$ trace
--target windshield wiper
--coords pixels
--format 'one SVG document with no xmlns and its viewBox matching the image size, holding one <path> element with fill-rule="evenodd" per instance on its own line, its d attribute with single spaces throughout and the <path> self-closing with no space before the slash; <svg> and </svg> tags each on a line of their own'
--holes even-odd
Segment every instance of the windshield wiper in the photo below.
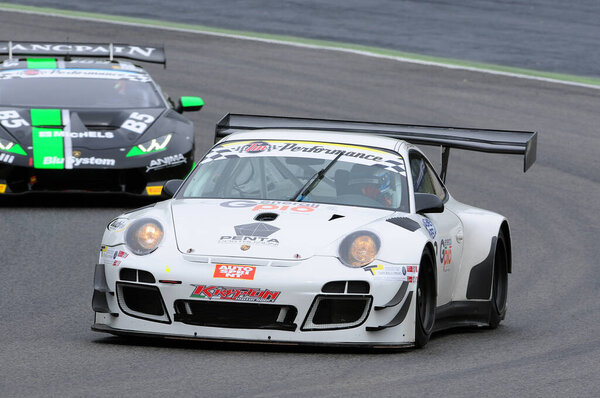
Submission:
<svg viewBox="0 0 600 398">
<path fill-rule="evenodd" d="M 329 170 L 345 152 L 340 152 L 327 166 L 323 168 L 309 178 L 305 184 L 291 197 L 290 201 L 296 201 L 301 202 L 316 186 L 324 177 Z"/>
</svg>

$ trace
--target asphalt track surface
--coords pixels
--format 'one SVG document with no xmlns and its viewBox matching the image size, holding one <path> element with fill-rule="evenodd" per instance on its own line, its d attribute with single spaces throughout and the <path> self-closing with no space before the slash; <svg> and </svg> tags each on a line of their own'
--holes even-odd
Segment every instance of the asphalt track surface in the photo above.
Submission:
<svg viewBox="0 0 600 398">
<path fill-rule="evenodd" d="M 435 335 L 425 349 L 399 352 L 284 348 L 268 346 L 223 345 L 123 339 L 90 332 L 93 269 L 105 224 L 120 212 L 139 203 L 114 196 L 33 196 L 0 202 L 0 253 L 2 261 L 0 286 L 0 396 L 172 396 L 362 396 L 600 396 L 600 304 L 597 298 L 600 282 L 597 261 L 600 167 L 598 159 L 599 94 L 597 90 L 395 62 L 348 54 L 165 31 L 108 25 L 4 12 L 0 14 L 0 36 L 21 40 L 50 40 L 97 41 L 164 42 L 168 49 L 169 69 L 152 66 L 148 69 L 172 96 L 200 94 L 208 103 L 202 112 L 191 115 L 197 126 L 198 156 L 211 146 L 215 122 L 226 112 L 239 112 L 478 127 L 534 130 L 539 132 L 538 162 L 524 175 L 520 158 L 452 151 L 447 186 L 457 199 L 507 215 L 512 224 L 514 264 L 509 280 L 509 309 L 507 318 L 497 330 L 456 330 Z"/>
<path fill-rule="evenodd" d="M 94 12 L 204 25 L 214 27 L 360 44 L 434 56 L 600 78 L 600 52 L 595 50 L 600 36 L 600 2 L 596 0 L 579 0 L 575 1 L 553 0 L 504 1 L 492 0 L 405 0 L 401 1 L 379 0 L 184 0 L 103 0 L 18 0 L 15 4 L 61 8 L 67 10 Z"/>
</svg>

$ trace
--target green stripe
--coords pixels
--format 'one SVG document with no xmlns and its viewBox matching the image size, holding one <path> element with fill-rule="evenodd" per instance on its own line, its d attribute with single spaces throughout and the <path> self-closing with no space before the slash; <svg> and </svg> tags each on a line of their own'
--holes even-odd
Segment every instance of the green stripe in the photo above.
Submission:
<svg viewBox="0 0 600 398">
<path fill-rule="evenodd" d="M 52 58 L 30 58 L 28 59 L 27 60 L 27 68 L 32 69 L 55 69 L 57 68 L 57 64 L 56 59 Z"/>
<path fill-rule="evenodd" d="M 383 56 L 412 61 L 430 63 L 442 66 L 446 66 L 481 71 L 479 72 L 514 74 L 523 77 L 530 77 L 540 79 L 548 79 L 558 82 L 590 86 L 600 88 L 600 79 L 596 78 L 579 76 L 488 64 L 404 52 L 382 48 L 338 42 L 300 38 L 289 36 L 258 33 L 233 30 L 181 23 L 88 12 L 65 10 L 51 8 L 20 5 L 0 2 L 0 9 L 33 13 L 47 16 L 51 15 L 104 22 L 131 24 L 165 29 L 243 37 L 251 39 L 275 41 L 284 44 L 300 44 L 319 48 L 335 50 L 358 52 L 373 56 Z"/>
<path fill-rule="evenodd" d="M 31 124 L 34 126 L 62 126 L 61 109 L 31 109 Z"/>
<path fill-rule="evenodd" d="M 64 169 L 64 162 L 63 137 L 54 137 L 51 135 L 55 132 L 61 132 L 61 129 L 51 129 L 35 127 L 32 130 L 33 153 L 34 165 L 36 169 Z"/>
<path fill-rule="evenodd" d="M 38 169 L 64 169 L 64 152 L 63 137 L 54 137 L 54 132 L 62 132 L 62 128 L 32 127 L 32 133 L 33 155 L 34 167 Z M 56 126 L 58 127 L 62 125 L 61 113 L 60 109 L 31 109 L 31 122 L 33 126 Z"/>
</svg>

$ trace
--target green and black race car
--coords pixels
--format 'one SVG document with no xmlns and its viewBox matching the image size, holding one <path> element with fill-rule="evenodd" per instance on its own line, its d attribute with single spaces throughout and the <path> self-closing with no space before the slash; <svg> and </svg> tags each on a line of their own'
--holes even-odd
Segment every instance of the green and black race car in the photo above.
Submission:
<svg viewBox="0 0 600 398">
<path fill-rule="evenodd" d="M 185 177 L 193 167 L 194 153 L 194 132 L 192 122 L 180 114 L 185 111 L 197 111 L 205 104 L 200 97 L 181 97 L 176 104 L 165 94 L 144 69 L 123 59 L 166 64 L 164 48 L 119 44 L 24 42 L 0 42 L 0 55 L 9 55 L 0 65 L 0 194 L 21 193 L 32 191 L 75 191 L 120 192 L 147 195 L 160 195 L 165 180 Z"/>
</svg>

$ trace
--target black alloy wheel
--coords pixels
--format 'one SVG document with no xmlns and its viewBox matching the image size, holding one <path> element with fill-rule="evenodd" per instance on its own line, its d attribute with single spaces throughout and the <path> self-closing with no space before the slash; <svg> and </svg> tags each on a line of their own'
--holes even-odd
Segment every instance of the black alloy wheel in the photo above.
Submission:
<svg viewBox="0 0 600 398">
<path fill-rule="evenodd" d="M 430 338 L 435 321 L 436 290 L 435 285 L 435 276 L 433 272 L 434 262 L 430 252 L 426 250 L 423 254 L 419 268 L 418 273 L 416 296 L 416 311 L 415 334 L 415 345 L 420 348 L 426 345 Z"/>
<path fill-rule="evenodd" d="M 495 329 L 504 318 L 506 313 L 508 278 L 508 257 L 505 240 L 503 233 L 500 231 L 498 236 L 494 259 L 493 272 L 493 279 L 492 296 L 490 304 L 490 315 L 489 328 Z"/>
</svg>

